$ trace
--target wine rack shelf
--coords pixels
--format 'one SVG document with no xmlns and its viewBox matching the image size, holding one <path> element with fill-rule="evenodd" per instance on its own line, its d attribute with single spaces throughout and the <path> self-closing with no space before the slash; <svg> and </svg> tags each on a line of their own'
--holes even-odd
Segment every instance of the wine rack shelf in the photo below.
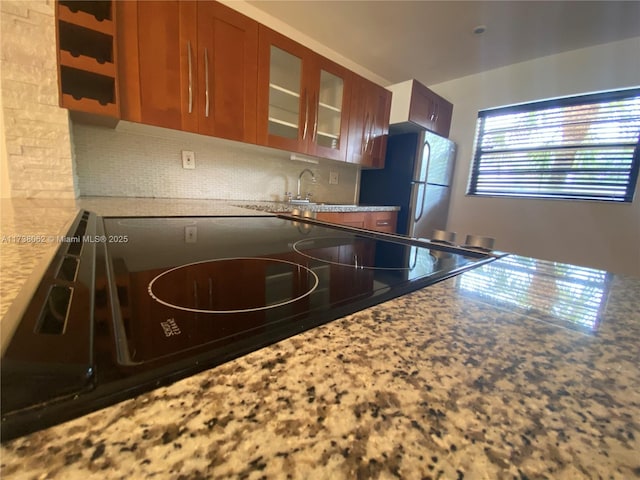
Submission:
<svg viewBox="0 0 640 480">
<path fill-rule="evenodd" d="M 115 6 L 112 1 L 79 1 L 59 0 L 56 5 L 57 46 L 58 56 L 60 106 L 74 111 L 119 118 L 120 114 L 118 92 Z"/>
</svg>

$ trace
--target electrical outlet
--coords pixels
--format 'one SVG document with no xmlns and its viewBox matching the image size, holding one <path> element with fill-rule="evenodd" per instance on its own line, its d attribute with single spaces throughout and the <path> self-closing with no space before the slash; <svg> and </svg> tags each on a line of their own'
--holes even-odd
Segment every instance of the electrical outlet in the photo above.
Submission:
<svg viewBox="0 0 640 480">
<path fill-rule="evenodd" d="M 197 226 L 186 226 L 185 229 L 185 243 L 196 243 L 197 241 Z"/>
<path fill-rule="evenodd" d="M 338 172 L 334 171 L 330 171 L 329 176 L 329 184 L 337 185 L 338 183 Z"/>
<path fill-rule="evenodd" d="M 182 161 L 182 165 L 184 169 L 195 169 L 195 152 L 191 151 L 182 150 L 181 153 Z"/>
</svg>

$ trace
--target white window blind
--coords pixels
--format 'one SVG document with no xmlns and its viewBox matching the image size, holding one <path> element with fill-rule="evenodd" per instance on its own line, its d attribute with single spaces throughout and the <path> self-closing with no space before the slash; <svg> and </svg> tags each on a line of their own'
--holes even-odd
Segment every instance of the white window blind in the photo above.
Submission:
<svg viewBox="0 0 640 480">
<path fill-rule="evenodd" d="M 640 88 L 627 90 L 551 100 L 502 108 L 480 111 L 478 116 L 475 151 L 467 194 L 471 195 L 552 198 L 632 202 L 640 164 Z"/>
</svg>

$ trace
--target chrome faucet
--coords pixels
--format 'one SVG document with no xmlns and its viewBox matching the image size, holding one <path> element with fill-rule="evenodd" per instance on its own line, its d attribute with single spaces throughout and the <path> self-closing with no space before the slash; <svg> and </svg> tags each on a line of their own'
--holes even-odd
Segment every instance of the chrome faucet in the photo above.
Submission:
<svg viewBox="0 0 640 480">
<path fill-rule="evenodd" d="M 297 183 L 297 194 L 296 198 L 297 200 L 301 200 L 301 180 L 303 176 L 306 172 L 310 174 L 312 178 L 312 182 L 314 183 L 316 182 L 316 178 L 313 172 L 309 169 L 304 169 L 299 175 Z M 310 193 L 308 193 L 305 198 L 305 200 L 308 200 L 310 196 Z"/>
</svg>

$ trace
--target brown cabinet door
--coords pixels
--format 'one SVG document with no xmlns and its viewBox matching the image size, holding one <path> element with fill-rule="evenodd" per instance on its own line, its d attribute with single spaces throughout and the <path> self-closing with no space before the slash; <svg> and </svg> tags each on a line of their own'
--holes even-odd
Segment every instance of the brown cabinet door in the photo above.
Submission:
<svg viewBox="0 0 640 480">
<path fill-rule="evenodd" d="M 445 99 L 418 82 L 414 80 L 412 89 L 412 93 L 409 112 L 409 120 L 433 132 L 448 138 L 452 116 L 453 105 Z"/>
<path fill-rule="evenodd" d="M 197 67 L 195 63 L 196 47 L 196 3 L 188 1 L 141 1 L 137 2 L 123 2 L 123 23 L 120 34 L 120 50 L 124 59 L 122 70 L 122 118 L 147 124 L 190 131 L 197 131 L 197 119 L 195 111 L 195 100 L 197 93 Z"/>
<path fill-rule="evenodd" d="M 390 233 L 395 233 L 397 224 L 397 211 L 373 211 L 371 212 L 318 212 L 316 218 L 320 221 L 361 228 Z"/>
<path fill-rule="evenodd" d="M 217 2 L 209 1 L 145 1 L 119 2 L 119 14 L 124 18 L 119 33 L 120 54 L 124 59 L 120 68 L 122 83 L 122 119 L 247 142 L 256 142 L 256 100 L 258 23 Z"/>
<path fill-rule="evenodd" d="M 434 118 L 436 108 L 434 100 L 433 93 L 423 85 L 415 81 L 413 83 L 409 114 L 409 120 L 423 127 L 433 131 L 435 127 Z"/>
<path fill-rule="evenodd" d="M 369 126 L 369 108 L 368 95 L 362 90 L 366 89 L 367 81 L 361 77 L 354 76 L 354 87 L 350 102 L 349 134 L 347 156 L 347 162 L 362 165 L 366 164 L 365 153 L 365 149 L 366 137 Z"/>
<path fill-rule="evenodd" d="M 372 113 L 371 128 L 371 132 L 369 138 L 368 152 L 366 166 L 373 168 L 383 168 L 385 163 L 386 147 L 389 129 L 390 112 L 391 104 L 391 92 L 382 87 L 372 83 L 369 98 L 372 103 L 370 109 Z"/>
<path fill-rule="evenodd" d="M 361 77 L 355 77 L 351 98 L 351 105 L 349 127 L 349 142 L 347 154 L 347 161 L 371 168 L 383 168 L 389 125 L 391 102 L 391 92 Z"/>
<path fill-rule="evenodd" d="M 235 140 L 249 142 L 256 142 L 256 97 L 257 75 L 258 23 L 219 3 L 210 1 L 198 2 L 197 11 L 197 49 L 198 95 L 198 133 Z"/>
<path fill-rule="evenodd" d="M 389 233 L 395 233 L 397 224 L 397 211 L 377 211 L 368 213 L 365 228 L 372 230 Z"/>
<path fill-rule="evenodd" d="M 453 104 L 441 98 L 436 104 L 434 132 L 443 136 L 444 138 L 449 136 L 452 118 Z"/>
<path fill-rule="evenodd" d="M 318 212 L 316 216 L 317 220 L 332 223 L 360 228 L 365 228 L 366 218 L 366 212 Z"/>
</svg>

